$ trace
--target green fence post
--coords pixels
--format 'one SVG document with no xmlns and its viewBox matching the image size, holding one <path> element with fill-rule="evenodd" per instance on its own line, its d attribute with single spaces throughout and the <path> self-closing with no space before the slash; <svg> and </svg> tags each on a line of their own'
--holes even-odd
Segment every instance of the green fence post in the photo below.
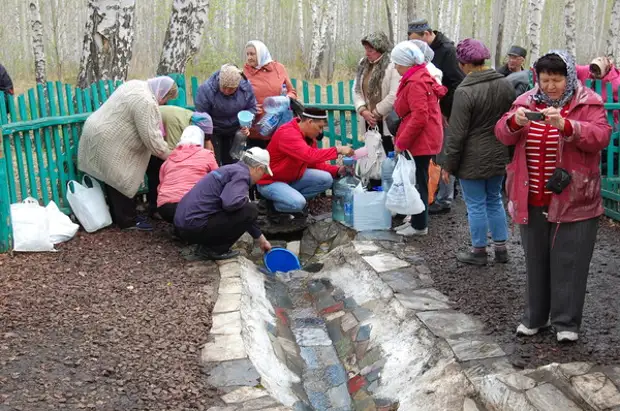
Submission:
<svg viewBox="0 0 620 411">
<path fill-rule="evenodd" d="M 336 141 L 335 120 L 334 111 L 329 109 L 328 114 L 328 127 L 329 133 L 330 147 L 336 147 Z M 327 85 L 327 104 L 333 104 L 333 85 Z"/>
<path fill-rule="evenodd" d="M 43 151 L 43 146 L 41 140 L 41 129 L 33 130 L 36 157 L 39 171 L 39 182 L 41 198 L 46 205 L 49 201 L 49 195 L 47 189 L 48 172 L 44 162 Z M 34 89 L 30 89 L 28 92 L 28 102 L 31 114 L 31 119 L 35 120 L 39 118 L 36 99 Z"/>
<path fill-rule="evenodd" d="M 37 186 L 33 152 L 31 135 L 29 131 L 25 131 L 20 133 L 24 141 L 25 153 L 28 172 L 29 184 L 29 191 L 28 196 L 31 196 L 35 198 L 39 198 L 39 195 Z M 27 121 L 28 119 L 26 101 L 24 95 L 20 95 L 18 99 L 19 117 L 21 121 Z"/>
<path fill-rule="evenodd" d="M 340 137 L 342 145 L 347 145 L 349 142 L 347 136 L 347 128 L 346 111 L 340 110 L 339 116 L 340 118 Z M 344 83 L 341 81 L 337 83 L 338 89 L 338 104 L 342 105 L 345 104 Z M 354 142 L 353 142 L 352 146 L 355 147 Z"/>
<path fill-rule="evenodd" d="M 11 217 L 10 212 L 10 205 L 9 182 L 7 172 L 8 169 L 4 154 L 5 151 L 4 144 L 3 128 L 0 128 L 1 131 L 0 136 L 0 254 L 11 250 L 13 246 Z M 5 97 L 5 93 L 0 91 L 0 125 L 7 124 L 8 120 L 6 116 Z"/>
</svg>

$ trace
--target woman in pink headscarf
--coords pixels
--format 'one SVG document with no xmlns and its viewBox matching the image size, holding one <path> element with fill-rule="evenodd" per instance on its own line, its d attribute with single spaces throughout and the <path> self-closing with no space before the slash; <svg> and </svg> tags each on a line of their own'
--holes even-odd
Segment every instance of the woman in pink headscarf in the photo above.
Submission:
<svg viewBox="0 0 620 411">
<path fill-rule="evenodd" d="M 78 150 L 78 169 L 105 183 L 113 220 L 122 229 L 152 230 L 152 226 L 145 220 L 137 216 L 133 199 L 144 179 L 151 157 L 164 161 L 169 153 L 169 149 L 163 137 L 161 127 L 162 119 L 158 106 L 177 97 L 178 91 L 175 81 L 166 75 L 145 81 L 133 80 L 126 82 L 119 86 L 102 106 L 90 115 L 84 124 Z"/>
</svg>

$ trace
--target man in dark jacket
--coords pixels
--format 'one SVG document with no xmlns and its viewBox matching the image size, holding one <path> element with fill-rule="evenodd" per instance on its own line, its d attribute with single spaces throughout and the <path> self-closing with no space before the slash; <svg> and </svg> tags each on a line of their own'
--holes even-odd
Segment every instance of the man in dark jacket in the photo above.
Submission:
<svg viewBox="0 0 620 411">
<path fill-rule="evenodd" d="M 527 52 L 525 48 L 515 45 L 513 45 L 510 49 L 507 55 L 508 59 L 506 64 L 505 64 L 496 71 L 505 76 L 507 76 L 512 73 L 516 73 L 525 70 L 523 65 L 527 56 Z"/>
<path fill-rule="evenodd" d="M 196 257 L 211 260 L 221 260 L 236 257 L 239 253 L 229 249 L 246 231 L 257 241 L 262 251 L 267 252 L 272 248 L 256 224 L 259 209 L 248 199 L 250 185 L 254 184 L 266 173 L 272 176 L 269 153 L 263 149 L 255 147 L 245 152 L 240 161 L 211 172 L 201 179 L 180 201 L 175 212 L 174 225 L 179 236 L 192 244 L 197 244 Z"/>
<path fill-rule="evenodd" d="M 6 69 L 3 65 L 0 65 L 0 91 L 4 92 L 7 99 L 7 113 L 8 111 L 8 96 L 14 94 L 13 84 L 11 79 Z"/>
<path fill-rule="evenodd" d="M 446 119 L 449 120 L 452 108 L 454 93 L 459 85 L 465 77 L 458 64 L 456 56 L 456 49 L 453 41 L 439 31 L 433 31 L 426 19 L 418 19 L 411 22 L 408 27 L 408 37 L 412 40 L 421 40 L 426 42 L 435 53 L 432 63 L 443 72 L 442 84 L 447 87 L 448 91 L 446 95 L 440 101 L 441 110 Z M 455 179 L 452 175 L 448 184 L 440 180 L 439 187 L 439 191 L 435 199 L 434 203 L 429 206 L 429 214 L 437 214 L 446 213 L 451 210 L 451 206 L 454 196 L 454 189 Z"/>
</svg>

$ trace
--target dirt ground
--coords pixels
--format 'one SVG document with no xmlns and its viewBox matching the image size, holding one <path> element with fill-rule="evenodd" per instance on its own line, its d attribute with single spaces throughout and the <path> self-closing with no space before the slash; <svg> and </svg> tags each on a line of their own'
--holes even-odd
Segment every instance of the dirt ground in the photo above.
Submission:
<svg viewBox="0 0 620 411">
<path fill-rule="evenodd" d="M 216 390 L 208 385 L 199 365 L 200 346 L 206 341 L 217 291 L 218 277 L 214 263 L 188 262 L 182 258 L 178 244 L 174 244 L 161 224 L 154 233 L 122 232 L 114 228 L 93 234 L 81 232 L 72 241 L 59 247 L 59 253 L 0 255 L 0 411 L 19 410 L 27 411 L 70 410 L 204 410 L 219 403 Z"/>
<path fill-rule="evenodd" d="M 523 296 L 525 284 L 525 271 L 524 258 L 517 225 L 508 244 L 511 261 L 508 265 L 496 264 L 484 267 L 470 266 L 457 262 L 455 255 L 459 251 L 467 248 L 470 244 L 467 220 L 464 203 L 458 198 L 450 214 L 431 217 L 428 237 L 409 240 L 415 244 L 419 244 L 430 269 L 437 289 L 449 296 L 456 303 L 455 308 L 463 312 L 474 315 L 484 322 L 492 334 L 511 358 L 514 365 L 520 367 L 534 367 L 552 362 L 589 361 L 604 364 L 620 364 L 620 236 L 620 224 L 603 217 L 600 221 L 598 236 L 589 276 L 582 328 L 579 341 L 573 344 L 558 344 L 552 331 L 544 331 L 534 337 L 516 337 L 514 332 L 519 323 L 523 308 Z"/>
</svg>

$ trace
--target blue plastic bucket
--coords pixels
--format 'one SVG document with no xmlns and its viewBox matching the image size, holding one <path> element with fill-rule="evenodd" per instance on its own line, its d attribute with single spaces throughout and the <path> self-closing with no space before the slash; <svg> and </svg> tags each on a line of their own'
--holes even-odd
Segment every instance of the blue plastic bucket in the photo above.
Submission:
<svg viewBox="0 0 620 411">
<path fill-rule="evenodd" d="M 289 250 L 284 248 L 271 248 L 273 249 L 264 256 L 264 262 L 265 266 L 270 273 L 281 272 L 287 272 L 300 269 L 301 265 L 297 256 Z"/>
<path fill-rule="evenodd" d="M 237 116 L 241 127 L 251 127 L 254 118 L 254 114 L 246 110 L 245 110 L 238 112 Z"/>
</svg>

